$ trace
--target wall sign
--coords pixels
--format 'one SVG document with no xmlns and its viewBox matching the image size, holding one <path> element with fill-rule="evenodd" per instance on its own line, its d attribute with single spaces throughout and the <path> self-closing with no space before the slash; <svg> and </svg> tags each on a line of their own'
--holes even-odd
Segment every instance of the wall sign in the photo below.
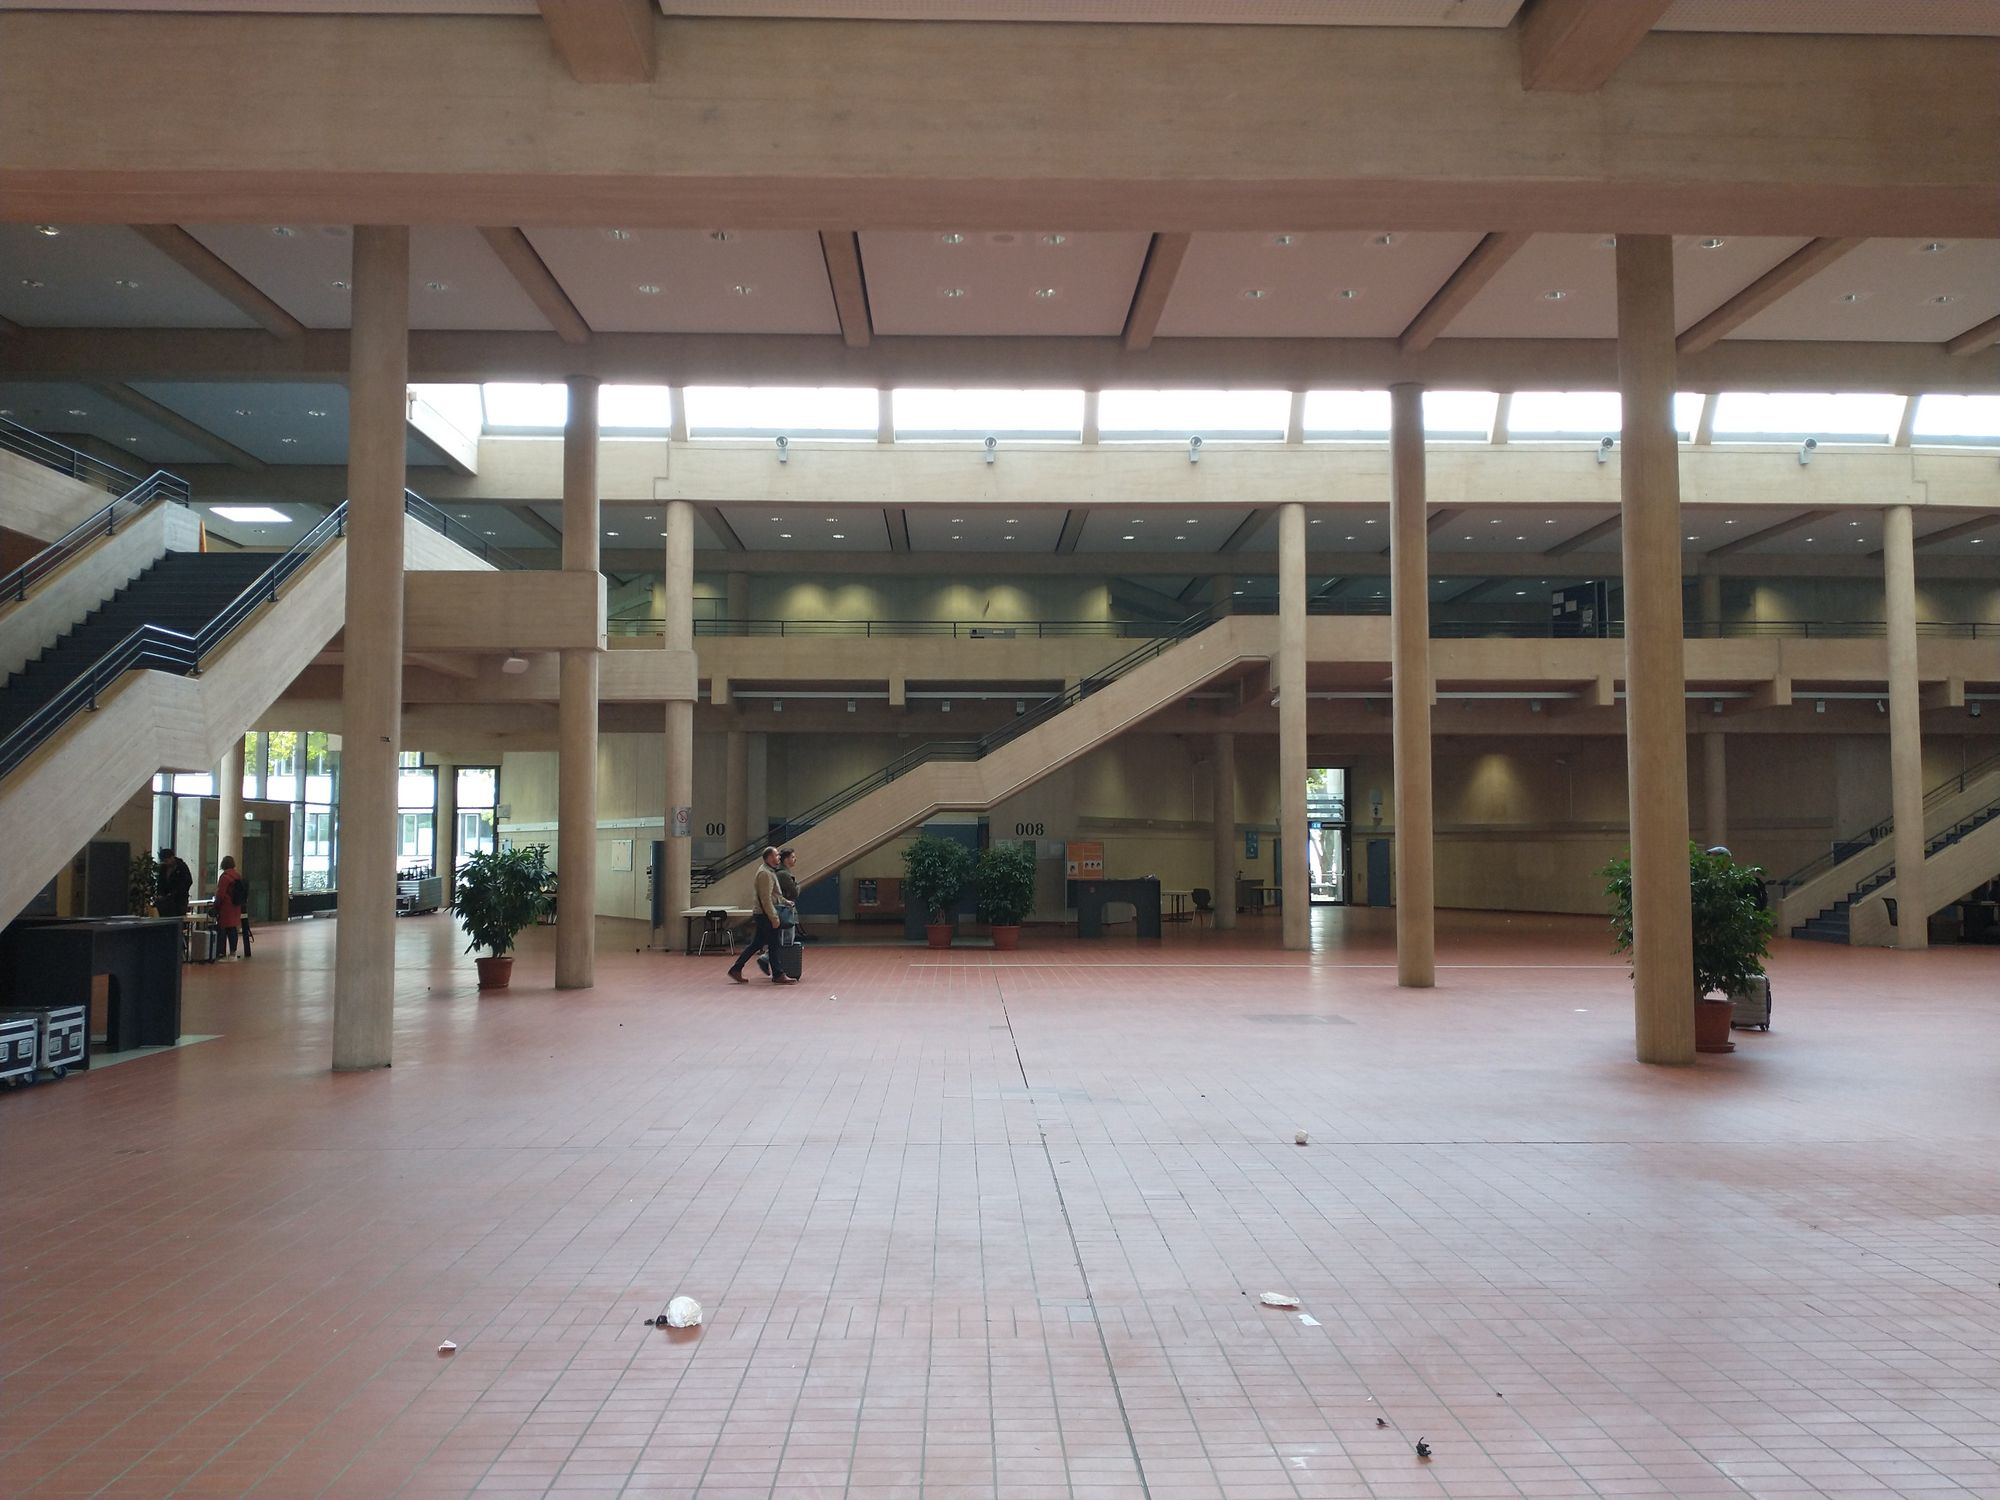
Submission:
<svg viewBox="0 0 2000 1500">
<path fill-rule="evenodd" d="M 692 808 L 687 806 L 676 806 L 671 811 L 669 831 L 670 836 L 676 838 L 687 838 L 691 836 L 692 820 Z"/>
<path fill-rule="evenodd" d="M 1246 860 L 1254 860 L 1258 858 L 1259 852 L 1259 834 L 1257 830 L 1246 830 L 1244 837 L 1245 855 Z"/>
</svg>

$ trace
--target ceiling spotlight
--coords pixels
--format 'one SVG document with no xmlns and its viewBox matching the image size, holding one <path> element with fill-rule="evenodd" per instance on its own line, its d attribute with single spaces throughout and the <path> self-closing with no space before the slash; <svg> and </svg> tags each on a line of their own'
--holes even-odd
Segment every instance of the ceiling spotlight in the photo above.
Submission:
<svg viewBox="0 0 2000 1500">
<path fill-rule="evenodd" d="M 55 237 L 60 235 L 62 231 L 58 226 L 47 224 L 38 224 L 33 226 L 36 233 L 48 237 Z"/>
<path fill-rule="evenodd" d="M 1948 242 L 1934 240 L 1922 243 L 1917 246 L 1918 253 L 1933 254 L 1942 252 L 1948 248 Z"/>
<path fill-rule="evenodd" d="M 940 242 L 948 246 L 954 246 L 962 244 L 965 238 L 964 234 L 957 232 L 947 232 L 939 235 Z"/>
<path fill-rule="evenodd" d="M 1204 440 L 1200 435 L 1192 435 L 1188 441 L 1188 457 L 1190 464 L 1198 463 Z"/>
<path fill-rule="evenodd" d="M 347 280 L 341 279 L 336 279 L 329 282 L 330 287 L 335 290 L 345 291 L 349 289 L 350 284 Z"/>
<path fill-rule="evenodd" d="M 290 436 L 280 437 L 281 443 L 289 445 L 296 444 L 299 440 L 295 437 Z"/>
<path fill-rule="evenodd" d="M 1357 288 L 1343 288 L 1334 293 L 1337 300 L 1357 300 L 1361 294 L 1361 290 Z"/>
<path fill-rule="evenodd" d="M 1017 717 L 1023 716 L 1026 711 L 1026 705 L 1025 700 L 1016 699 L 1015 704 L 1015 712 Z"/>
<path fill-rule="evenodd" d="M 308 409 L 305 414 L 311 418 L 325 418 L 329 413 L 323 409 Z"/>
<path fill-rule="evenodd" d="M 140 285 L 139 281 L 129 278 L 115 278 L 113 284 L 119 288 L 129 290 L 138 289 Z"/>
<path fill-rule="evenodd" d="M 838 540 L 844 539 L 844 534 L 840 533 L 831 533 L 831 539 Z"/>
<path fill-rule="evenodd" d="M 636 289 L 641 295 L 656 296 L 660 294 L 661 288 L 658 284 L 652 283 L 638 284 Z"/>
<path fill-rule="evenodd" d="M 527 658 L 517 655 L 510 655 L 503 660 L 500 670 L 509 675 L 522 675 L 529 669 L 530 664 Z"/>
<path fill-rule="evenodd" d="M 996 462 L 997 438 L 990 435 L 983 439 L 984 461 L 989 465 Z"/>
<path fill-rule="evenodd" d="M 1819 446 L 1818 438 L 1808 437 L 1801 444 L 1798 455 L 1798 461 L 1801 466 L 1809 464 L 1813 454 Z"/>
<path fill-rule="evenodd" d="M 1839 295 L 1836 300 L 1844 304 L 1855 304 L 1862 300 L 1864 294 L 1856 291 L 1849 291 Z"/>
<path fill-rule="evenodd" d="M 1247 300 L 1262 300 L 1267 294 L 1266 290 L 1258 288 L 1244 289 L 1241 295 Z"/>
<path fill-rule="evenodd" d="M 1698 242 L 1701 249 L 1712 251 L 1723 247 L 1725 243 L 1723 239 L 1715 237 L 1703 238 Z"/>
<path fill-rule="evenodd" d="M 633 237 L 632 232 L 628 230 L 619 228 L 605 230 L 606 237 L 615 242 L 623 242 L 630 241 Z"/>
<path fill-rule="evenodd" d="M 941 295 L 948 299 L 959 299 L 965 295 L 965 289 L 961 287 L 948 287 L 942 289 Z"/>
<path fill-rule="evenodd" d="M 434 280 L 425 282 L 426 290 L 433 293 L 441 293 L 449 290 L 448 283 Z"/>
<path fill-rule="evenodd" d="M 735 296 L 746 297 L 753 295 L 755 291 L 755 286 L 748 284 L 735 284 L 732 289 Z"/>
<path fill-rule="evenodd" d="M 252 409 L 240 408 L 236 408 L 233 413 L 239 417 L 243 417 L 247 418 L 253 414 Z"/>
<path fill-rule="evenodd" d="M 1124 534 L 1121 539 L 1128 542 L 1135 540 L 1134 534 Z"/>
<path fill-rule="evenodd" d="M 777 458 L 780 464 L 788 463 L 789 438 L 784 435 L 778 435 L 774 440 Z"/>
<path fill-rule="evenodd" d="M 1596 451 L 1596 459 L 1599 464 L 1606 464 L 1615 446 L 1616 439 L 1608 435 L 1600 438 Z"/>
<path fill-rule="evenodd" d="M 621 533 L 615 530 L 607 530 L 606 535 L 608 537 L 618 537 Z"/>
<path fill-rule="evenodd" d="M 1934 305 L 1940 305 L 1949 304 L 1957 299 L 1951 294 L 1935 294 L 1927 300 Z"/>
<path fill-rule="evenodd" d="M 1067 235 L 1058 232 L 1045 234 L 1042 238 L 1042 243 L 1047 246 L 1060 246 L 1066 243 Z"/>
<path fill-rule="evenodd" d="M 1035 296 L 1040 299 L 1046 300 L 1055 298 L 1058 294 L 1058 289 L 1053 287 L 1044 287 L 1035 289 Z"/>
<path fill-rule="evenodd" d="M 272 236 L 280 238 L 291 238 L 296 237 L 297 232 L 295 228 L 288 226 L 274 226 L 271 230 Z"/>
<path fill-rule="evenodd" d="M 1397 236 L 1393 232 L 1377 234 L 1373 238 L 1372 243 L 1377 246 L 1386 247 L 1394 245 L 1397 241 Z"/>
<path fill-rule="evenodd" d="M 1615 249 L 1618 243 L 1616 235 L 1609 235 L 1601 238 L 1598 243 L 1599 248 L 1604 249 Z"/>
<path fill-rule="evenodd" d="M 1543 293 L 1544 300 L 1555 301 L 1565 300 L 1569 295 L 1568 290 L 1552 289 Z"/>
<path fill-rule="evenodd" d="M 18 279 L 18 284 L 24 288 L 35 289 L 41 288 L 46 285 L 42 280 L 30 277 L 23 277 Z"/>
<path fill-rule="evenodd" d="M 87 409 L 67 409 L 67 414 L 74 417 L 82 417 L 88 415 Z"/>
<path fill-rule="evenodd" d="M 1291 246 L 1294 242 L 1294 236 L 1288 233 L 1282 233 L 1271 236 L 1271 245 L 1282 248 Z"/>
</svg>

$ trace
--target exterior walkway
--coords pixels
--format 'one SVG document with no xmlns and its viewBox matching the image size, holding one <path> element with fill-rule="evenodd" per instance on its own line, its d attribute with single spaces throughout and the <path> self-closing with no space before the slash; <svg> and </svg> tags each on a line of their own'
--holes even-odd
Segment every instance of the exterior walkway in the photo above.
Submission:
<svg viewBox="0 0 2000 1500">
<path fill-rule="evenodd" d="M 1083 943 L 1032 930 L 1021 952 L 809 948 L 803 986 L 729 986 L 722 961 L 643 954 L 606 923 L 596 992 L 553 994 L 550 933 L 531 933 L 512 994 L 482 1000 L 446 918 L 404 922 L 393 1071 L 337 1078 L 327 1072 L 333 923 L 261 929 L 254 961 L 190 971 L 186 1029 L 222 1039 L 0 1098 L 0 1493 L 9 1496 L 843 1496 L 933 1500 L 1135 1497 L 2000 1496 L 2000 951 L 1911 954 L 1781 944 L 1774 1031 L 1684 1071 L 1633 1063 L 1629 985 L 1594 920 L 1446 916 L 1437 992 L 1396 992 L 1385 912 L 1316 912 L 1324 952 L 1282 954 L 1271 931 Z M 656 1334 L 641 1322 L 683 1291 L 708 1310 L 698 1336 Z M 1298 1313 L 1258 1307 L 1262 1291 L 1296 1294 Z"/>
</svg>

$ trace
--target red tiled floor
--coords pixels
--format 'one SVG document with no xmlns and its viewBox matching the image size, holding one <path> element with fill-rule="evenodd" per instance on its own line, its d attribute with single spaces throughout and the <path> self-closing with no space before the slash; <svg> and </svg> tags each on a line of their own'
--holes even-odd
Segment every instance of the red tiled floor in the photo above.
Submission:
<svg viewBox="0 0 2000 1500">
<path fill-rule="evenodd" d="M 631 932 L 605 925 L 597 991 L 552 993 L 549 933 L 531 933 L 512 994 L 481 1000 L 444 919 L 403 924 L 394 1070 L 339 1078 L 326 1072 L 332 924 L 268 930 L 252 963 L 190 971 L 186 1027 L 223 1038 L 0 1099 L 6 1194 L 0 1297 L 0 1495 L 313 1496 L 1112 1498 L 2000 1495 L 2000 953 L 1964 949 L 1909 955 L 1780 944 L 1775 1031 L 1685 1071 L 1632 1063 L 1629 985 L 1593 920 L 1447 916 L 1437 992 L 1397 992 L 1386 913 L 1321 912 L 1318 955 L 1281 954 L 1269 929 L 1087 944 L 1033 931 L 1020 953 L 813 946 L 802 987 L 727 986 L 722 961 L 633 954 Z M 680 1290 L 708 1309 L 700 1336 L 681 1341 L 640 1325 Z M 1263 1290 L 1296 1293 L 1298 1315 L 1255 1305 Z"/>
</svg>

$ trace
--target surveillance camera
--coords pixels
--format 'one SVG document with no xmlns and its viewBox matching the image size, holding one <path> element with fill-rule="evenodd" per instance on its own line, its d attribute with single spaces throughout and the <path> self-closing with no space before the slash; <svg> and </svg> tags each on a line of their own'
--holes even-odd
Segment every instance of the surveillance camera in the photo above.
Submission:
<svg viewBox="0 0 2000 1500">
<path fill-rule="evenodd" d="M 1204 441 L 1200 435 L 1191 435 L 1188 441 L 1188 455 L 1190 464 L 1198 462 L 1199 453 Z"/>
<path fill-rule="evenodd" d="M 1610 436 L 1604 436 L 1600 440 L 1596 450 L 1596 459 L 1599 464 L 1606 464 L 1615 446 L 1615 439 Z"/>
<path fill-rule="evenodd" d="M 997 447 L 997 438 L 990 435 L 983 440 L 985 462 L 991 464 L 995 462 L 995 455 Z"/>
<path fill-rule="evenodd" d="M 1802 466 L 1810 463 L 1812 454 L 1819 448 L 1819 441 L 1815 438 L 1808 437 L 1801 444 L 1798 456 L 1798 461 Z"/>
<path fill-rule="evenodd" d="M 775 444 L 778 460 L 781 464 L 788 462 L 789 437 L 782 435 L 775 437 Z"/>
</svg>

